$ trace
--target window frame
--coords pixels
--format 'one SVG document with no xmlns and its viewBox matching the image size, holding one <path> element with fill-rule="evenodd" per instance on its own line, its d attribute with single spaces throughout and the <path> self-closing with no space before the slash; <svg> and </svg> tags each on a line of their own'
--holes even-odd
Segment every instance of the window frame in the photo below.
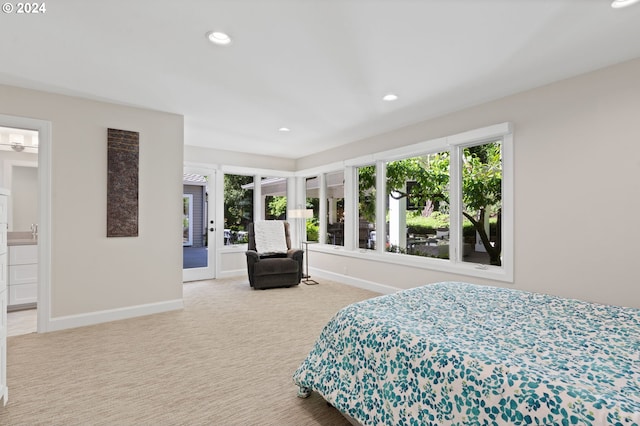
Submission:
<svg viewBox="0 0 640 426">
<path fill-rule="evenodd" d="M 511 123 L 505 122 L 439 138 L 433 139 L 391 150 L 374 153 L 366 156 L 350 159 L 340 163 L 345 172 L 345 246 L 336 246 L 322 243 L 312 246 L 314 250 L 351 257 L 476 277 L 508 282 L 513 282 L 514 258 L 514 186 L 513 127 Z M 376 250 L 359 249 L 356 232 L 358 228 L 358 189 L 357 168 L 376 163 L 376 230 L 381 235 L 386 235 L 386 207 L 384 198 L 386 193 L 386 166 L 387 162 L 443 151 L 449 151 L 451 156 L 450 167 L 450 259 L 437 259 L 386 252 L 383 244 L 377 244 Z M 502 160 L 502 266 L 496 266 L 462 261 L 462 185 L 461 158 L 463 148 L 499 140 L 501 141 Z M 326 166 L 297 172 L 296 176 L 306 177 L 332 172 L 339 168 L 335 163 Z M 320 216 L 320 229 L 323 228 L 324 217 Z"/>
</svg>

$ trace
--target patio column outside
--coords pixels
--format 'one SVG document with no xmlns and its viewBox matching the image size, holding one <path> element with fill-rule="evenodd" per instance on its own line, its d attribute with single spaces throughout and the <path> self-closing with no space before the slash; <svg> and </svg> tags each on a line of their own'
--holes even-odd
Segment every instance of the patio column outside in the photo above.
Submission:
<svg viewBox="0 0 640 426">
<path fill-rule="evenodd" d="M 396 199 L 390 195 L 389 198 L 389 241 L 392 246 L 396 246 L 403 249 L 406 249 L 407 242 L 406 229 L 406 202 L 405 198 Z M 380 242 L 384 243 L 383 236 L 377 236 L 377 243 L 380 244 Z M 400 194 L 394 193 L 392 195 L 398 196 Z"/>
</svg>

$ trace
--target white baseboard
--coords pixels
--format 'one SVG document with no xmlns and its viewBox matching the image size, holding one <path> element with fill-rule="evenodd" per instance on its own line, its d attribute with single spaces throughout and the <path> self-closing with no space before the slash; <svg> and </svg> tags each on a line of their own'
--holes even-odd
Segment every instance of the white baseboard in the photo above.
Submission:
<svg viewBox="0 0 640 426">
<path fill-rule="evenodd" d="M 352 277 L 347 275 L 340 274 L 333 272 L 309 267 L 309 271 L 312 277 L 315 276 L 342 283 L 356 287 L 384 294 L 392 294 L 402 289 L 390 286 L 370 281 Z"/>
<path fill-rule="evenodd" d="M 248 282 L 247 269 L 245 268 L 243 269 L 234 270 L 218 271 L 216 277 L 221 279 L 226 278 L 231 278 L 235 277 L 242 276 L 244 275 L 247 279 L 247 283 Z"/>
<path fill-rule="evenodd" d="M 182 298 L 168 301 L 154 303 L 114 309 L 60 317 L 49 319 L 46 331 L 49 332 L 91 325 L 148 315 L 182 309 L 184 307 Z"/>
</svg>

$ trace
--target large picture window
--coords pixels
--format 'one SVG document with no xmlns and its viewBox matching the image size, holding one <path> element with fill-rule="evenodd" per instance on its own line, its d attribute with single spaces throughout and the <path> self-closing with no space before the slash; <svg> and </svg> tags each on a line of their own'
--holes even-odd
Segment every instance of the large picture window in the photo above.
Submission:
<svg viewBox="0 0 640 426">
<path fill-rule="evenodd" d="M 349 250 L 339 252 L 351 256 L 368 256 L 374 252 L 377 260 L 508 281 L 513 280 L 513 142 L 510 123 L 503 123 L 420 143 L 385 152 L 374 153 L 360 159 L 346 160 L 344 170 L 325 173 L 326 188 L 325 215 L 319 215 L 319 229 L 326 229 L 326 244 L 345 247 Z M 345 217 L 349 225 L 345 236 Z"/>
</svg>

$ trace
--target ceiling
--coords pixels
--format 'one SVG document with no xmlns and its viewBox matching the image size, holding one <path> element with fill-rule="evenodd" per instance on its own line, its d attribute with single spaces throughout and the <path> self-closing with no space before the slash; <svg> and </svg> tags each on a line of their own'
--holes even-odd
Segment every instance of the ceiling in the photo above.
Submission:
<svg viewBox="0 0 640 426">
<path fill-rule="evenodd" d="M 288 158 L 298 158 L 395 129 L 399 127 L 640 56 L 640 3 L 623 9 L 611 9 L 609 0 L 194 0 L 179 1 L 131 0 L 90 1 L 82 0 L 59 0 L 46 3 L 46 12 L 38 15 L 1 14 L 0 21 L 0 83 L 176 113 L 185 116 L 185 144 Z M 204 36 L 210 30 L 227 32 L 233 39 L 229 46 L 216 46 Z M 381 97 L 390 91 L 400 97 L 394 102 L 384 102 Z M 292 129 L 288 132 L 278 131 L 282 126 Z"/>
</svg>

